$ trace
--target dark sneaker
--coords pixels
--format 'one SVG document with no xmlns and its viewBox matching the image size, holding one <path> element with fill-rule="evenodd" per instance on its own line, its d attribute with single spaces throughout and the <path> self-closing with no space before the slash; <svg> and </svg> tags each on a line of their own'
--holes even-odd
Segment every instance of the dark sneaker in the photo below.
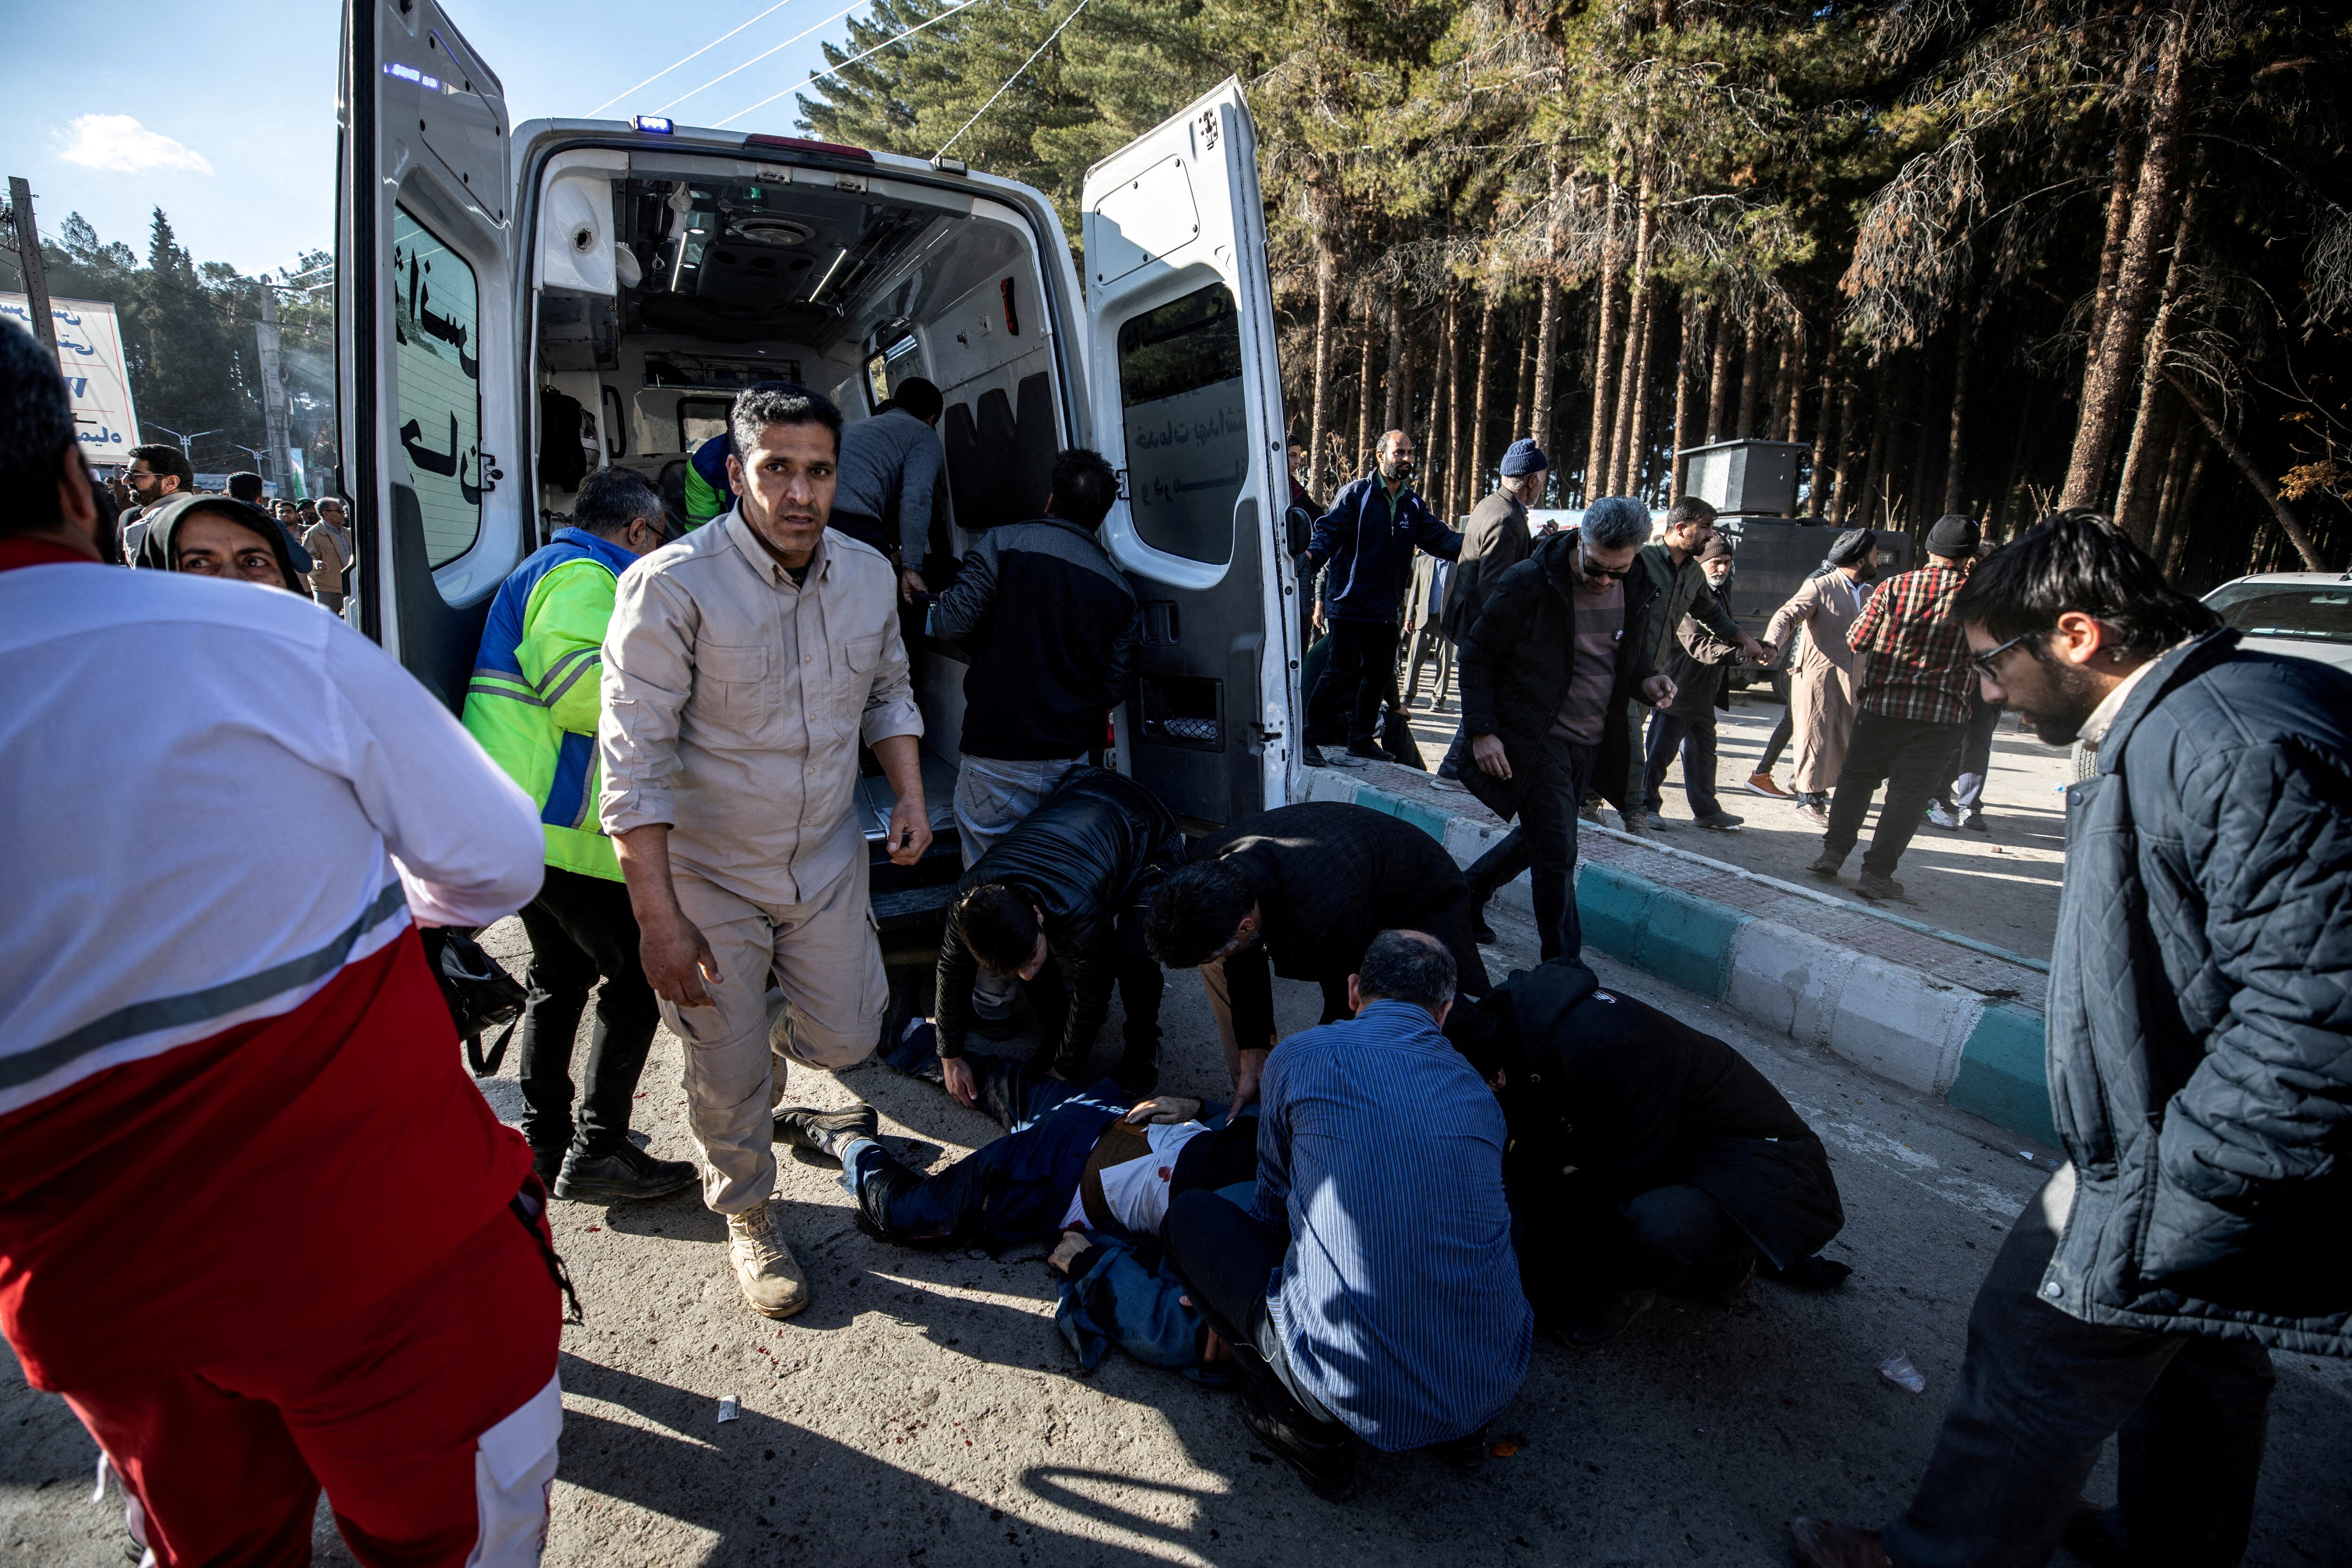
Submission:
<svg viewBox="0 0 2352 1568">
<path fill-rule="evenodd" d="M 1570 1346 L 1580 1349 L 1592 1348 L 1617 1337 L 1637 1318 L 1655 1305 L 1656 1290 L 1645 1288 L 1621 1293 L 1561 1323 L 1559 1337 Z"/>
<path fill-rule="evenodd" d="M 1472 933 L 1475 942 L 1481 945 L 1494 945 L 1500 940 L 1482 910 L 1472 917 Z"/>
<path fill-rule="evenodd" d="M 1313 745 L 1303 745 L 1300 753 L 1300 761 L 1304 766 L 1319 768 L 1329 765 L 1323 756 L 1319 748 Z"/>
<path fill-rule="evenodd" d="M 1428 1446 L 1426 1451 L 1439 1461 L 1458 1473 L 1468 1474 L 1478 1470 L 1487 1454 L 1487 1429 L 1482 1426 L 1478 1430 L 1457 1439 Z"/>
<path fill-rule="evenodd" d="M 1890 878 L 1864 869 L 1858 878 L 1858 891 L 1865 898 L 1875 900 L 1898 900 L 1904 897 L 1904 885 Z"/>
<path fill-rule="evenodd" d="M 1359 747 L 1351 743 L 1346 750 L 1347 756 L 1365 762 L 1385 762 L 1392 760 L 1388 753 L 1376 747 Z"/>
<path fill-rule="evenodd" d="M 583 1157 L 576 1151 L 566 1154 L 553 1189 L 554 1195 L 571 1202 L 614 1203 L 652 1200 L 669 1196 L 695 1184 L 700 1177 L 698 1168 L 692 1162 L 658 1160 L 632 1144 L 625 1143 L 614 1152 L 602 1156 Z"/>
<path fill-rule="evenodd" d="M 1744 825 L 1744 818 L 1730 813 L 1719 810 L 1710 816 L 1698 819 L 1698 826 L 1720 832 L 1733 832 L 1740 830 Z"/>
<path fill-rule="evenodd" d="M 878 1137 L 878 1117 L 873 1107 L 862 1104 L 840 1110 L 824 1112 L 810 1107 L 783 1107 L 773 1112 L 772 1139 L 793 1147 L 822 1154 L 834 1136 L 843 1133 L 871 1139 Z"/>
<path fill-rule="evenodd" d="M 1242 1419 L 1245 1428 L 1289 1465 L 1316 1496 L 1333 1501 L 1353 1491 L 1356 1480 L 1356 1458 L 1352 1442 L 1344 1437 L 1333 1442 L 1303 1433 L 1267 1409 L 1256 1388 L 1244 1383 Z"/>
<path fill-rule="evenodd" d="M 566 1149 L 562 1146 L 549 1148 L 533 1145 L 532 1151 L 532 1168 L 544 1188 L 550 1193 L 553 1192 L 565 1161 Z"/>
<path fill-rule="evenodd" d="M 1834 880 L 1839 875 L 1845 857 L 1823 850 L 1809 868 L 1811 873 L 1827 879 Z"/>
<path fill-rule="evenodd" d="M 1980 811 L 1972 811 L 1961 821 L 1961 827 L 1965 830 L 1989 835 L 1990 827 Z"/>
</svg>

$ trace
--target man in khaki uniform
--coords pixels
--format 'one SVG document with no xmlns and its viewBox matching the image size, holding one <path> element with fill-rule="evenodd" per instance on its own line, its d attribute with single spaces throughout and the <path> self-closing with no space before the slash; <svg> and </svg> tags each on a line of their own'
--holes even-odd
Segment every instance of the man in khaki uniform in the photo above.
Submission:
<svg viewBox="0 0 2352 1568">
<path fill-rule="evenodd" d="M 725 516 L 644 558 L 621 577 L 604 648 L 600 820 L 614 840 L 640 931 L 643 965 L 669 1027 L 684 1041 L 691 1125 L 705 1154 L 705 1202 L 728 1218 L 731 1261 L 748 1302 L 763 1316 L 790 1317 L 810 1300 L 805 1279 L 767 1211 L 775 1179 L 771 1114 L 783 1089 L 788 1058 L 834 1070 L 857 1063 L 875 1049 L 887 997 L 884 965 L 869 918 L 867 851 L 852 813 L 860 739 L 873 749 L 898 796 L 888 833 L 893 861 L 912 865 L 930 842 L 918 758 L 921 723 L 898 627 L 894 572 L 878 552 L 826 528 L 835 491 L 840 414 L 824 397 L 797 386 L 746 391 L 732 409 L 729 476 L 738 501 Z M 766 996 L 771 968 L 786 1001 L 772 1025 Z"/>
</svg>

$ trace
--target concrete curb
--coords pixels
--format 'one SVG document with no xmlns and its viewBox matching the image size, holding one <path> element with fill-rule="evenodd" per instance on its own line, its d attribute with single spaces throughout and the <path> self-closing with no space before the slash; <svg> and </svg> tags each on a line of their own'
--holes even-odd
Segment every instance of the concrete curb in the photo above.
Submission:
<svg viewBox="0 0 2352 1568">
<path fill-rule="evenodd" d="M 2046 1145 L 2057 1143 L 2043 1074 L 2043 1016 L 2010 999 L 2020 991 L 1974 989 L 1907 964 L 1822 939 L 1791 925 L 1612 865 L 1579 860 L 1575 891 L 1586 942 L 1592 947 L 1801 1043 L 1827 1049 L 1856 1065 Z M 1370 784 L 1333 767 L 1309 771 L 1307 799 L 1355 803 L 1398 816 L 1438 839 L 1459 864 L 1467 865 L 1507 830 Z M 1513 907 L 1532 912 L 1524 878 L 1496 894 Z"/>
</svg>

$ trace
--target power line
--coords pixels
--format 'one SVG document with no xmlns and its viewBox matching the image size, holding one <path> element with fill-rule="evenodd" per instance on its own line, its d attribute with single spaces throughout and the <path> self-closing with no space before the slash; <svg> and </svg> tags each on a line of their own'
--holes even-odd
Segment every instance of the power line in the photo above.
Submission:
<svg viewBox="0 0 2352 1568">
<path fill-rule="evenodd" d="M 1080 0 L 1037 47 L 1022 66 L 1000 86 L 986 102 L 943 144 L 935 157 L 944 157 L 947 153 L 1017 79 L 1026 72 L 1091 0 Z"/>
<path fill-rule="evenodd" d="M 777 2 L 718 38 L 611 98 L 589 111 L 590 116 L 597 114 L 649 84 L 706 53 L 790 4 L 793 0 L 777 0 Z"/>
<path fill-rule="evenodd" d="M 822 72 L 814 74 L 715 123 L 721 127 L 763 107 L 788 93 L 795 92 L 861 61 L 970 7 L 980 0 L 959 0 L 958 4 L 927 20 Z"/>
<path fill-rule="evenodd" d="M 661 106 L 660 110 L 666 110 L 698 94 L 715 85 L 785 48 L 856 10 L 866 0 L 852 0 L 851 4 L 829 16 L 769 49 Z"/>
</svg>

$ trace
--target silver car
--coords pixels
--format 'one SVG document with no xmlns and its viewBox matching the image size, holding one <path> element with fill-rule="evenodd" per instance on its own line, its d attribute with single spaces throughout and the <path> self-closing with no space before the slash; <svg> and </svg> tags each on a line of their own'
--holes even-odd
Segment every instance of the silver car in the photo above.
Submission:
<svg viewBox="0 0 2352 1568">
<path fill-rule="evenodd" d="M 2225 624 L 2242 631 L 2242 647 L 2263 651 L 2307 657 L 2352 671 L 2352 574 L 2277 573 L 2245 576 L 2216 588 L 2204 599 Z"/>
</svg>

